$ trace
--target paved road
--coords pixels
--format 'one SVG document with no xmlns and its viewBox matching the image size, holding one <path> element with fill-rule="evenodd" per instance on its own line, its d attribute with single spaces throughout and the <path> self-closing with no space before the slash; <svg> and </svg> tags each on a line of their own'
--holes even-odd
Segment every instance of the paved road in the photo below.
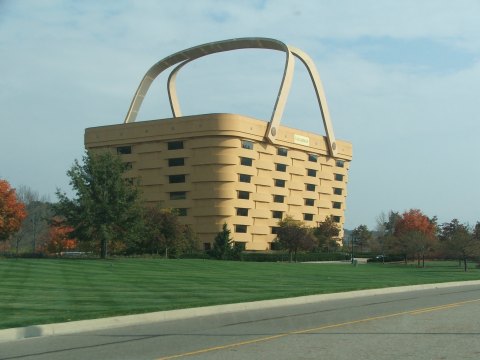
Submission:
<svg viewBox="0 0 480 360">
<path fill-rule="evenodd" d="M 27 339 L 0 344 L 0 359 L 188 359 L 341 359 L 443 359 L 480 359 L 480 286 L 476 285 L 363 297 L 354 299 L 332 300 L 310 304 L 241 312 L 106 330 L 79 334 Z"/>
</svg>

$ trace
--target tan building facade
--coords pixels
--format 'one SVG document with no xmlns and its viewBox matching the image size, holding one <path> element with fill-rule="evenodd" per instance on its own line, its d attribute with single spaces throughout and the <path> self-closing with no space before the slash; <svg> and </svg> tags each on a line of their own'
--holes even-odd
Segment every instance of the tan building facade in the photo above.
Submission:
<svg viewBox="0 0 480 360">
<path fill-rule="evenodd" d="M 343 228 L 349 164 L 352 157 L 352 148 L 349 142 L 335 140 L 326 105 L 321 103 L 322 89 L 319 99 L 327 135 L 323 136 L 282 126 L 274 113 L 270 122 L 233 114 L 210 114 L 190 116 L 181 116 L 170 77 L 169 82 L 173 118 L 136 122 L 132 121 L 131 114 L 138 111 L 138 93 L 143 97 L 148 88 L 140 86 L 124 124 L 120 124 L 86 129 L 85 136 L 85 147 L 91 150 L 109 149 L 118 153 L 128 165 L 127 177 L 138 179 L 145 202 L 177 210 L 182 223 L 191 225 L 206 249 L 226 222 L 234 240 L 245 244 L 245 250 L 269 250 L 274 239 L 278 221 L 289 215 L 313 227 L 330 215 Z M 186 63 L 206 53 L 205 44 L 180 53 L 188 59 L 173 71 L 174 75 Z M 231 42 L 242 40 L 239 46 L 248 47 L 251 39 L 237 39 L 223 43 L 228 45 L 225 51 L 231 50 Z M 270 39 L 262 39 L 269 49 Z M 171 66 L 173 55 L 166 58 Z M 295 54 L 306 55 L 297 49 Z M 276 109 L 283 104 L 276 103 Z"/>
</svg>

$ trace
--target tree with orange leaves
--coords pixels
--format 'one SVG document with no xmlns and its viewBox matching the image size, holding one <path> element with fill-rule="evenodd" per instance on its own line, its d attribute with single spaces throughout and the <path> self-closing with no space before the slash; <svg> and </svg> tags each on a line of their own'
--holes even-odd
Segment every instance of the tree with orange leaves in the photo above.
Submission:
<svg viewBox="0 0 480 360">
<path fill-rule="evenodd" d="M 51 222 L 46 241 L 46 251 L 51 254 L 58 254 L 62 252 L 67 251 L 75 250 L 77 246 L 77 240 L 72 238 L 71 234 L 74 230 L 74 228 L 65 224 L 59 217 L 54 217 Z"/>
<path fill-rule="evenodd" d="M 406 262 L 408 255 L 417 255 L 418 263 L 419 267 L 421 257 L 423 260 L 422 266 L 424 267 L 424 260 L 426 252 L 430 250 L 434 247 L 436 240 L 436 235 L 437 229 L 435 217 L 431 219 L 425 215 L 418 209 L 412 209 L 403 213 L 396 223 L 394 234 L 397 239 L 396 249 L 400 251 L 405 258 Z"/>
<path fill-rule="evenodd" d="M 15 189 L 11 188 L 9 183 L 6 180 L 0 179 L 0 241 L 5 241 L 13 234 L 19 230 L 21 225 L 27 214 L 25 209 L 25 205 L 20 201 L 17 198 Z"/>
</svg>

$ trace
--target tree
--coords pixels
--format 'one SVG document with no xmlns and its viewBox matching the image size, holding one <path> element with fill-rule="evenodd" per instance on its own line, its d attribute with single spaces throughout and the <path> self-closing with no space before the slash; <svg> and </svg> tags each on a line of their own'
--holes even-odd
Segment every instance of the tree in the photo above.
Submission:
<svg viewBox="0 0 480 360">
<path fill-rule="evenodd" d="M 66 225 L 63 220 L 58 217 L 52 217 L 49 230 L 47 236 L 45 240 L 45 249 L 48 253 L 53 254 L 59 254 L 65 251 L 70 251 L 76 249 L 77 243 L 76 239 L 71 238 L 70 234 L 75 230 L 70 226 Z"/>
<path fill-rule="evenodd" d="M 230 236 L 231 232 L 228 228 L 228 226 L 225 222 L 222 227 L 222 231 L 217 234 L 214 240 L 213 248 L 210 253 L 214 258 L 221 260 L 225 260 L 237 256 L 235 256 L 238 249 L 236 248 L 233 240 Z"/>
<path fill-rule="evenodd" d="M 313 234 L 317 241 L 317 245 L 319 249 L 324 249 L 328 252 L 330 248 L 334 248 L 338 247 L 337 239 L 340 232 L 340 230 L 337 225 L 334 221 L 332 216 L 325 218 L 325 220 L 319 223 L 317 227 L 313 230 Z"/>
<path fill-rule="evenodd" d="M 468 257 L 480 254 L 480 223 L 477 223 L 472 233 L 468 226 L 460 223 L 457 219 L 453 219 L 451 222 L 442 224 L 440 230 L 439 238 L 442 249 L 445 255 L 458 257 L 464 263 L 464 271 L 467 272 L 467 263 Z"/>
<path fill-rule="evenodd" d="M 56 194 L 59 200 L 55 207 L 56 213 L 64 217 L 67 223 L 74 228 L 73 235 L 81 242 L 93 241 L 95 249 L 100 251 L 101 258 L 105 258 L 107 254 L 107 246 L 114 246 L 125 243 L 140 220 L 139 194 L 136 186 L 122 176 L 126 169 L 120 158 L 107 151 L 96 153 L 87 151 L 83 158 L 83 165 L 76 160 L 67 174 L 70 178 L 70 184 L 75 192 L 75 198 L 69 199 L 66 194 L 57 190 Z"/>
<path fill-rule="evenodd" d="M 309 228 L 305 226 L 303 222 L 294 219 L 290 216 L 287 216 L 278 222 L 277 235 L 276 242 L 277 240 L 281 248 L 288 250 L 290 257 L 290 263 L 293 259 L 296 263 L 297 257 L 297 252 L 300 250 L 310 250 L 314 248 L 315 244 L 315 239 Z"/>
<path fill-rule="evenodd" d="M 355 244 L 359 246 L 360 246 L 360 251 L 363 251 L 364 246 L 368 246 L 371 240 L 372 236 L 372 232 L 367 229 L 369 228 L 365 225 L 360 225 L 352 231 L 352 235 L 355 240 Z"/>
<path fill-rule="evenodd" d="M 12 240 L 15 245 L 17 255 L 19 251 L 28 252 L 35 252 L 37 248 L 42 247 L 41 239 L 47 239 L 50 226 L 50 220 L 53 215 L 52 210 L 52 206 L 49 202 L 47 196 L 40 196 L 39 193 L 26 186 L 23 185 L 18 187 L 17 192 L 17 197 L 25 204 L 27 216 L 22 223 L 19 231 L 12 236 Z"/>
<path fill-rule="evenodd" d="M 395 248 L 403 255 L 406 263 L 408 255 L 417 255 L 418 265 L 420 265 L 420 259 L 423 259 L 423 265 L 426 252 L 432 249 L 435 243 L 436 237 L 436 227 L 435 220 L 430 219 L 419 210 L 417 209 L 412 209 L 403 213 L 396 223 L 395 226 L 394 234 L 397 240 Z"/>
<path fill-rule="evenodd" d="M 0 179 L 0 241 L 5 241 L 13 234 L 19 230 L 23 221 L 27 215 L 24 204 L 18 200 L 15 189 L 11 188 L 9 183 L 6 180 Z"/>
<path fill-rule="evenodd" d="M 178 216 L 169 209 L 164 209 L 154 206 L 145 208 L 143 212 L 144 228 L 144 240 L 145 244 L 144 249 L 148 249 L 151 254 L 158 254 L 160 251 L 164 253 L 166 259 L 171 255 L 176 255 L 182 253 L 187 247 L 186 239 L 184 235 L 185 228 L 178 222 Z"/>
</svg>

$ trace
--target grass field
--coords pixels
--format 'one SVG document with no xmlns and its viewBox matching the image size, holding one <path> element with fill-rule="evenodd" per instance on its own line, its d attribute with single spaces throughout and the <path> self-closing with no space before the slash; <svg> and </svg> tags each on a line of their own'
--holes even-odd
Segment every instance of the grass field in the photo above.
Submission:
<svg viewBox="0 0 480 360">
<path fill-rule="evenodd" d="M 0 329 L 14 327 L 164 310 L 315 294 L 416 284 L 480 279 L 480 270 L 473 267 L 465 274 L 456 262 L 429 262 L 424 270 L 413 265 L 371 264 L 355 266 L 343 264 L 314 264 L 231 262 L 202 260 L 168 260 L 146 259 L 89 260 L 0 259 Z"/>
</svg>

